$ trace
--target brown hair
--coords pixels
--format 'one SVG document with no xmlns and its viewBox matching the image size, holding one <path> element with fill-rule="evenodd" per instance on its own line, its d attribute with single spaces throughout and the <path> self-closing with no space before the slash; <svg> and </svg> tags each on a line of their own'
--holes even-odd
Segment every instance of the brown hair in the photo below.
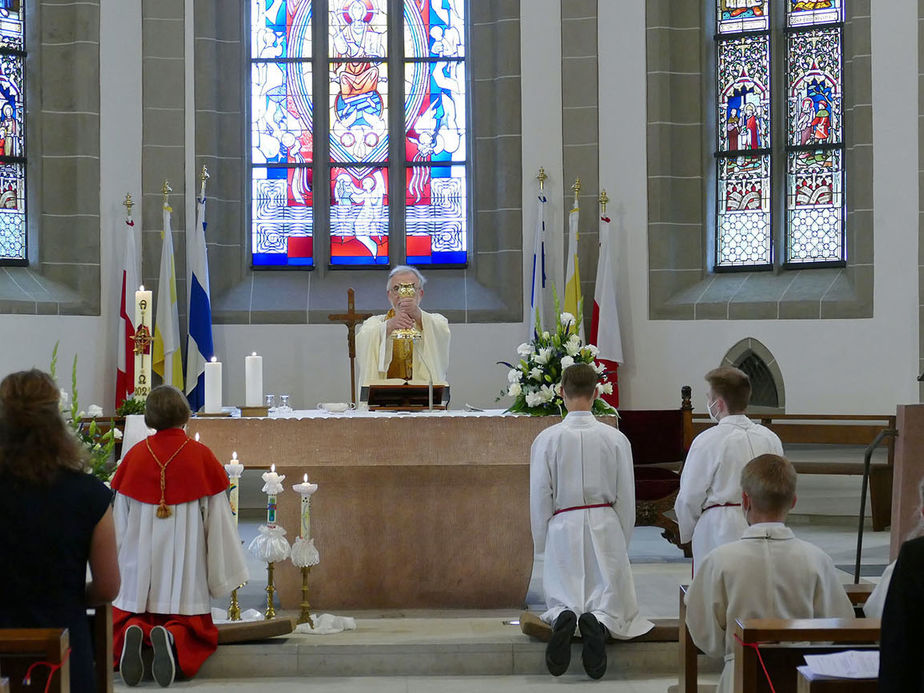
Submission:
<svg viewBox="0 0 924 693">
<path fill-rule="evenodd" d="M 773 454 L 763 454 L 751 460 L 743 469 L 741 475 L 741 486 L 743 491 L 747 493 L 755 510 L 768 513 L 787 512 L 792 506 L 795 496 L 797 481 L 797 474 L 791 463 L 784 457 Z"/>
<path fill-rule="evenodd" d="M 748 375 L 738 368 L 732 367 L 720 367 L 710 371 L 705 375 L 705 379 L 708 383 L 714 395 L 723 399 L 730 414 L 736 414 L 743 413 L 747 408 L 751 395 L 751 385 Z"/>
<path fill-rule="evenodd" d="M 567 367 L 563 372 L 561 384 L 563 393 L 570 398 L 580 397 L 593 399 L 595 395 L 595 391 L 598 380 L 597 374 L 593 367 L 588 364 L 580 363 Z"/>
<path fill-rule="evenodd" d="M 168 385 L 161 385 L 152 389 L 147 399 L 145 409 L 145 425 L 158 431 L 182 426 L 188 421 L 191 412 L 185 396 L 175 387 Z"/>
<path fill-rule="evenodd" d="M 0 384 L 0 470 L 29 482 L 50 483 L 60 469 L 84 470 L 86 462 L 86 452 L 61 416 L 59 405 L 60 391 L 49 375 L 36 369 L 9 374 Z"/>
</svg>

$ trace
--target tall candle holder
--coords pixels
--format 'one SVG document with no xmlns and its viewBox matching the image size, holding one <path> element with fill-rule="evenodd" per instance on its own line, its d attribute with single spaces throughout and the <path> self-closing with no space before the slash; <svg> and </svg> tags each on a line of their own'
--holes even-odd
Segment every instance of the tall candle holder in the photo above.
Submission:
<svg viewBox="0 0 924 693">
<path fill-rule="evenodd" d="M 238 526 L 239 500 L 239 482 L 245 466 L 238 460 L 237 453 L 233 451 L 231 461 L 224 465 L 229 478 L 229 500 L 232 514 L 236 530 Z M 241 621 L 241 613 L 238 598 L 238 590 L 240 586 L 231 591 L 230 601 L 228 611 L 228 619 L 231 621 Z"/>
<path fill-rule="evenodd" d="M 267 523 L 258 527 L 259 533 L 251 542 L 248 548 L 252 555 L 267 563 L 267 607 L 264 619 L 269 620 L 276 616 L 273 601 L 275 591 L 274 582 L 274 563 L 283 560 L 290 555 L 290 547 L 288 542 L 285 538 L 285 530 L 276 524 L 277 505 L 276 500 L 277 494 L 284 490 L 282 483 L 286 476 L 275 473 L 275 464 L 273 464 L 270 471 L 262 474 L 264 485 L 261 491 L 267 494 Z"/>
<path fill-rule="evenodd" d="M 313 630 L 314 624 L 310 614 L 309 591 L 309 579 L 311 567 L 319 563 L 319 554 L 310 535 L 310 497 L 318 490 L 318 485 L 309 483 L 307 474 L 304 474 L 303 483 L 293 485 L 293 489 L 301 495 L 301 508 L 300 535 L 295 541 L 291 551 L 291 562 L 302 570 L 302 595 L 301 608 L 298 623 L 308 623 Z"/>
</svg>

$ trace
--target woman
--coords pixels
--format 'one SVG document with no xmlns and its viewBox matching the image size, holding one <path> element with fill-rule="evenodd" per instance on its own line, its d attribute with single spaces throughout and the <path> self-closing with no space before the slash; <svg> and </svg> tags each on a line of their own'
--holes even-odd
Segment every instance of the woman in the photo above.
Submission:
<svg viewBox="0 0 924 693">
<path fill-rule="evenodd" d="M 49 375 L 35 369 L 11 374 L 0 383 L 0 567 L 0 627 L 65 627 L 69 629 L 71 690 L 77 692 L 95 691 L 92 644 L 86 609 L 112 600 L 120 587 L 110 490 L 84 470 L 86 458 L 78 441 L 59 414 L 59 390 Z M 86 583 L 87 562 L 93 579 Z"/>
</svg>

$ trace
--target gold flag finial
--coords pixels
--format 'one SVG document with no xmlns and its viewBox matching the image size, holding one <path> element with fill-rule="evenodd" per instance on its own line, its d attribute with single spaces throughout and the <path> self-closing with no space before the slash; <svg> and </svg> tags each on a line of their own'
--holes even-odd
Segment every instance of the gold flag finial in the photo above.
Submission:
<svg viewBox="0 0 924 693">
<path fill-rule="evenodd" d="M 580 192 L 582 188 L 582 185 L 580 177 L 577 177 L 574 184 L 570 187 L 574 192 L 574 204 L 576 208 L 578 204 L 578 199 Z"/>
<path fill-rule="evenodd" d="M 544 171 L 544 167 L 540 167 L 538 174 L 536 177 L 539 182 L 540 191 L 544 190 L 544 184 L 548 177 Z"/>
<path fill-rule="evenodd" d="M 200 181 L 204 183 L 204 182 L 210 178 L 210 174 L 208 172 L 206 165 L 203 164 L 200 173 Z"/>
<path fill-rule="evenodd" d="M 122 204 L 126 207 L 127 211 L 127 216 L 131 216 L 134 204 L 132 200 L 131 194 L 130 192 L 126 194 L 125 199 Z"/>
<path fill-rule="evenodd" d="M 162 188 L 163 200 L 164 204 L 167 205 L 169 196 L 172 191 L 173 191 L 167 179 L 164 179 Z"/>
<path fill-rule="evenodd" d="M 603 189 L 600 194 L 599 201 L 601 205 L 601 212 L 604 216 L 606 213 L 606 207 L 609 200 L 605 189 Z"/>
</svg>

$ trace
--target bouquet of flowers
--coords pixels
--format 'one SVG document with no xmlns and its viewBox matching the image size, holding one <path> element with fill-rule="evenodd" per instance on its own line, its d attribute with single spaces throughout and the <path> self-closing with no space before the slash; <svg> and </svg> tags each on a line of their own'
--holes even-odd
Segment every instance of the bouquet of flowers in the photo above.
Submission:
<svg viewBox="0 0 924 693">
<path fill-rule="evenodd" d="M 538 319 L 533 339 L 517 348 L 519 360 L 516 364 L 500 362 L 509 367 L 507 387 L 501 392 L 499 398 L 506 395 L 516 398 L 507 411 L 535 415 L 563 415 L 564 406 L 561 394 L 561 379 L 564 369 L 576 363 L 590 363 L 600 376 L 598 395 L 612 393 L 612 384 L 608 380 L 605 367 L 594 362 L 598 352 L 595 345 L 585 345 L 577 332 L 580 322 L 571 313 L 561 312 L 554 332 L 543 330 Z M 613 414 L 617 411 L 598 396 L 593 403 L 592 411 L 594 415 Z M 556 314 L 558 307 L 556 300 Z"/>
</svg>

